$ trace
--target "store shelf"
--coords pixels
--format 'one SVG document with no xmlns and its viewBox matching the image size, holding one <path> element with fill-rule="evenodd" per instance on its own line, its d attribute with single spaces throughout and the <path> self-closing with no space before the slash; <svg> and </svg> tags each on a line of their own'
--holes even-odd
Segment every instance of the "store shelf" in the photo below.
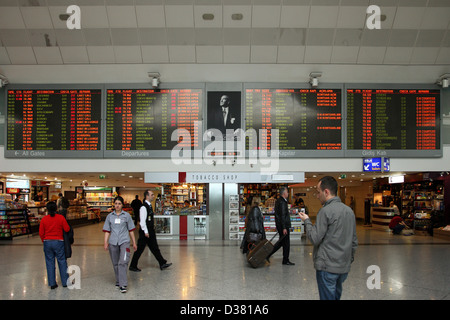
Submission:
<svg viewBox="0 0 450 320">
<path fill-rule="evenodd" d="M 31 234 L 31 228 L 28 220 L 27 209 L 25 208 L 11 209 L 7 209 L 3 207 L 0 210 L 0 240 L 10 240 L 14 237 L 25 235 Z"/>
</svg>

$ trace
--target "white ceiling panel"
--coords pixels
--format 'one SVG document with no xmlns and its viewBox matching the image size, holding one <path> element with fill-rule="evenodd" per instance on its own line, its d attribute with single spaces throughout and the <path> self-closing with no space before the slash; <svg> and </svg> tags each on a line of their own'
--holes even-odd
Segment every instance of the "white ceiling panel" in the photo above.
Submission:
<svg viewBox="0 0 450 320">
<path fill-rule="evenodd" d="M 59 48 L 57 47 L 33 47 L 36 59 L 38 64 L 62 64 L 62 59 Z"/>
<path fill-rule="evenodd" d="M 252 9 L 252 28 L 278 28 L 280 25 L 280 13 L 281 9 L 279 5 L 277 6 L 272 6 L 260 5 L 256 6 L 254 5 Z"/>
<path fill-rule="evenodd" d="M 130 45 L 126 46 L 113 46 L 114 50 L 115 58 L 116 63 L 142 63 L 142 59 L 141 50 L 140 46 L 135 46 Z"/>
<path fill-rule="evenodd" d="M 11 64 L 6 47 L 0 47 L 0 65 L 7 65 Z"/>
<path fill-rule="evenodd" d="M 449 59 L 446 55 L 450 46 L 450 0 L 111 0 L 0 0 L 0 62 L 7 64 L 27 64 L 46 63 L 71 64 L 106 63 L 281 63 L 354 64 L 447 65 Z M 78 4 L 81 9 L 81 30 L 69 30 L 62 16 L 70 4 Z M 365 11 L 370 3 L 380 6 L 382 15 L 381 30 L 368 30 L 365 24 L 368 15 Z"/>
<path fill-rule="evenodd" d="M 449 65 L 450 63 L 450 48 L 446 47 L 447 48 L 441 48 L 436 61 L 437 64 L 444 64 Z"/>
<path fill-rule="evenodd" d="M 399 7 L 396 12 L 395 20 L 393 24 L 393 28 L 400 29 L 416 29 L 420 28 L 424 14 L 425 14 L 425 8 L 415 7 Z"/>
<path fill-rule="evenodd" d="M 359 46 L 334 46 L 333 49 L 331 57 L 331 63 L 339 63 L 354 64 L 357 62 L 358 58 L 359 50 Z"/>
<path fill-rule="evenodd" d="M 109 24 L 111 28 L 137 28 L 136 10 L 134 6 L 106 6 Z"/>
<path fill-rule="evenodd" d="M 257 46 L 253 45 L 252 47 L 251 45 L 251 62 L 254 63 L 276 63 L 277 59 L 277 46 Z"/>
<path fill-rule="evenodd" d="M 165 11 L 166 27 L 172 28 L 194 27 L 194 16 L 193 5 L 165 5 Z"/>
<path fill-rule="evenodd" d="M 138 32 L 138 30 L 134 28 L 113 28 L 115 29 L 111 29 L 111 34 L 112 44 L 115 46 L 132 46 L 139 45 L 140 43 Z"/>
<path fill-rule="evenodd" d="M 382 64 L 383 62 L 386 51 L 386 47 L 360 47 L 357 64 Z"/>
<path fill-rule="evenodd" d="M 187 45 L 185 46 L 181 45 L 170 45 L 169 48 L 169 61 L 172 63 L 195 63 L 196 61 L 195 46 L 193 45 Z"/>
<path fill-rule="evenodd" d="M 67 7 L 63 6 L 50 6 L 49 9 L 49 13 L 51 17 L 51 21 L 54 29 L 67 29 L 67 25 L 66 21 L 60 19 L 60 15 L 62 14 L 66 14 Z M 84 27 L 85 11 L 83 8 L 80 8 L 82 13 L 82 18 L 81 23 L 82 21 L 82 27 Z"/>
<path fill-rule="evenodd" d="M 164 45 L 142 45 L 141 48 L 143 63 L 167 63 L 169 62 L 169 58 L 168 47 Z"/>
<path fill-rule="evenodd" d="M 387 47 L 386 52 L 384 60 L 384 64 L 394 64 L 405 65 L 409 64 L 410 59 L 412 55 L 413 49 L 414 48 L 406 47 Z"/>
<path fill-rule="evenodd" d="M 336 27 L 338 15 L 339 7 L 333 6 L 311 6 L 310 16 L 309 21 L 309 28 L 332 28 Z"/>
<path fill-rule="evenodd" d="M 53 28 L 53 26 L 48 7 L 20 7 L 26 28 L 36 28 L 40 29 Z"/>
<path fill-rule="evenodd" d="M 139 28 L 158 28 L 165 27 L 166 24 L 164 10 L 164 6 L 160 5 L 151 5 L 147 6 L 136 6 L 137 23 Z"/>
<path fill-rule="evenodd" d="M 81 10 L 81 26 L 84 30 L 84 28 L 109 28 L 109 23 L 107 10 L 105 6 L 84 6 L 80 8 Z"/>
<path fill-rule="evenodd" d="M 28 32 L 26 29 L 0 29 L 0 37 L 3 44 L 3 46 L 19 47 L 20 46 L 29 46 L 30 42 Z"/>
<path fill-rule="evenodd" d="M 6 50 L 7 48 L 8 55 L 12 64 L 22 65 L 33 64 L 37 64 L 36 60 L 32 47 L 7 47 Z"/>
<path fill-rule="evenodd" d="M 114 63 L 115 63 L 115 59 L 114 50 L 112 46 L 86 46 L 90 63 L 93 64 Z"/>
<path fill-rule="evenodd" d="M 252 6 L 240 5 L 235 6 L 233 5 L 223 5 L 223 26 L 226 28 L 250 28 L 252 19 L 251 15 L 252 13 Z M 232 20 L 237 15 L 241 15 L 242 19 L 238 20 Z"/>
<path fill-rule="evenodd" d="M 425 11 L 421 27 L 423 29 L 446 29 L 449 27 L 450 19 L 450 7 L 428 7 Z"/>
<path fill-rule="evenodd" d="M 86 42 L 82 29 L 78 30 L 59 29 L 55 29 L 55 31 L 57 42 L 59 46 L 83 46 L 87 43 Z"/>
<path fill-rule="evenodd" d="M 225 45 L 224 48 L 223 55 L 223 59 L 224 63 L 250 63 L 250 46 L 239 46 Z"/>
<path fill-rule="evenodd" d="M 223 47 L 221 46 L 196 46 L 196 53 L 197 63 L 223 63 Z"/>
<path fill-rule="evenodd" d="M 309 21 L 310 10 L 310 6 L 289 6 L 283 5 L 281 9 L 280 28 L 304 28 L 308 27 Z"/>
<path fill-rule="evenodd" d="M 305 46 L 278 46 L 278 57 L 277 63 L 303 63 L 304 58 Z"/>
<path fill-rule="evenodd" d="M 206 6 L 208 5 L 198 5 L 194 7 L 194 24 L 196 28 L 222 28 L 223 24 L 223 13 L 222 6 L 216 5 Z M 207 17 L 212 17 L 212 20 L 207 20 L 203 18 L 204 14 Z"/>
<path fill-rule="evenodd" d="M 84 46 L 77 46 L 65 47 L 64 46 L 60 47 L 60 49 L 61 54 L 62 58 L 64 64 L 89 64 L 89 59 L 86 47 Z"/>
<path fill-rule="evenodd" d="M 366 12 L 367 6 L 340 6 L 339 10 L 337 22 L 337 28 L 363 28 L 365 24 L 366 16 Z"/>
<path fill-rule="evenodd" d="M 16 29 L 25 28 L 25 26 L 20 9 L 19 7 L 1 7 L 0 12 L 0 29 Z"/>
<path fill-rule="evenodd" d="M 305 55 L 304 62 L 307 63 L 326 63 L 324 64 L 330 63 L 332 51 L 332 47 L 330 46 L 307 46 L 305 51 Z"/>
<path fill-rule="evenodd" d="M 410 63 L 413 64 L 434 64 L 439 54 L 439 48 L 430 48 L 432 47 L 424 48 L 419 48 L 415 47 L 414 50 L 412 54 Z"/>
<path fill-rule="evenodd" d="M 384 21 L 382 19 L 381 24 L 381 29 L 385 30 L 388 29 L 392 28 L 394 20 L 396 15 L 397 7 L 385 6 L 380 5 L 381 10 L 381 14 L 386 17 Z M 389 5 L 392 5 L 394 3 L 389 3 Z"/>
</svg>

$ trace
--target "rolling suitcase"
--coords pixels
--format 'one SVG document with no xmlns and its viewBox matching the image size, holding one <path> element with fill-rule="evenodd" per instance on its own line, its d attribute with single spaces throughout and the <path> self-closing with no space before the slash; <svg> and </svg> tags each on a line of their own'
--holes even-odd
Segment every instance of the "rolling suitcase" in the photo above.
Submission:
<svg viewBox="0 0 450 320">
<path fill-rule="evenodd" d="M 247 260 L 250 265 L 254 268 L 256 268 L 263 263 L 266 258 L 272 253 L 274 246 L 272 243 L 273 240 L 277 234 L 275 234 L 270 241 L 266 239 L 261 240 L 253 249 L 251 249 L 247 256 Z"/>
</svg>

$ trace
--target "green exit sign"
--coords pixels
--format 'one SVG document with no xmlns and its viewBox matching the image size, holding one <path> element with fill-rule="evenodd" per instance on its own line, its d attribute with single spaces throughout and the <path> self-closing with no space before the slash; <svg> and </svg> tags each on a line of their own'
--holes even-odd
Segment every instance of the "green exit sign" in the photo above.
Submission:
<svg viewBox="0 0 450 320">
<path fill-rule="evenodd" d="M 106 175 L 99 175 L 99 179 L 106 179 Z"/>
<path fill-rule="evenodd" d="M 345 179 L 347 177 L 346 174 L 341 174 L 340 177 L 341 179 Z"/>
</svg>

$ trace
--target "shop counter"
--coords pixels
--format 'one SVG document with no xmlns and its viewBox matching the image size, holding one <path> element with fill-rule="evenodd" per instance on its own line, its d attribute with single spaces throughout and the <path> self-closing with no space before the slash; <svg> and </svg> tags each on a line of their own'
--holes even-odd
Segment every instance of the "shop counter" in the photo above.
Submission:
<svg viewBox="0 0 450 320">
<path fill-rule="evenodd" d="M 371 214 L 372 227 L 379 230 L 386 231 L 390 231 L 389 226 L 389 224 L 394 215 L 392 208 L 388 207 L 372 207 Z"/>
<path fill-rule="evenodd" d="M 155 223 L 155 229 L 158 239 L 178 239 L 182 240 L 207 239 L 209 238 L 209 217 L 206 215 L 154 215 Z"/>
</svg>

